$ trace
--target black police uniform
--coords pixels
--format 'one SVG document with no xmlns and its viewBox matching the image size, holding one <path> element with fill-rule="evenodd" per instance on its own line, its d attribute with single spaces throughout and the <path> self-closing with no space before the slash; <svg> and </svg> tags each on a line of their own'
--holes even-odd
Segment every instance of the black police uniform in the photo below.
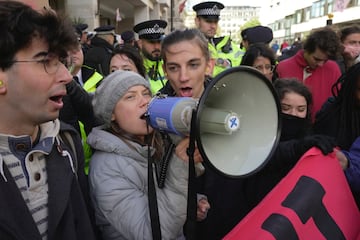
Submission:
<svg viewBox="0 0 360 240">
<path fill-rule="evenodd" d="M 103 39 L 98 37 L 98 35 L 102 35 L 111 34 L 115 37 L 115 33 L 114 31 L 115 27 L 111 25 L 105 25 L 107 26 L 102 26 L 93 30 L 96 32 L 95 38 L 94 36 L 91 41 L 92 48 L 88 50 L 84 57 L 84 65 L 94 68 L 98 72 L 104 76 L 107 76 L 109 73 L 109 68 L 110 62 L 114 48 L 112 44 Z"/>
<path fill-rule="evenodd" d="M 248 41 L 250 45 L 251 44 L 258 43 L 262 43 L 269 44 L 273 39 L 273 33 L 270 27 L 262 26 L 258 25 L 260 26 L 256 26 L 244 29 L 241 33 L 242 39 Z"/>
</svg>

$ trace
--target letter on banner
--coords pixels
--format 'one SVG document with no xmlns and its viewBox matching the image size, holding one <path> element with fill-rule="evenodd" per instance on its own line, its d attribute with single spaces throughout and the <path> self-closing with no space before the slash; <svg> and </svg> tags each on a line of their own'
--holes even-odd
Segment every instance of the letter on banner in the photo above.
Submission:
<svg viewBox="0 0 360 240">
<path fill-rule="evenodd" d="M 344 174 L 336 158 L 334 152 L 324 157 L 319 149 L 312 148 L 304 155 L 293 169 L 289 173 L 263 200 L 259 205 L 255 208 L 231 231 L 224 238 L 225 240 L 246 239 L 277 240 L 300 239 L 355 240 L 360 240 L 360 213 L 354 200 Z"/>
</svg>

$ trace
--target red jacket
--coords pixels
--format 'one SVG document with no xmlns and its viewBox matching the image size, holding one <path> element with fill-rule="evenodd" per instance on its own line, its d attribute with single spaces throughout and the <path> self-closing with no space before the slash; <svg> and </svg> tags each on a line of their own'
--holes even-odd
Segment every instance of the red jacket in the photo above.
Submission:
<svg viewBox="0 0 360 240">
<path fill-rule="evenodd" d="M 331 89 L 332 85 L 337 81 L 341 74 L 341 72 L 336 62 L 331 60 L 329 60 L 322 66 L 315 69 L 311 71 L 311 75 L 304 80 L 303 79 L 304 70 L 308 65 L 304 57 L 304 50 L 299 50 L 296 55 L 288 59 L 286 59 L 280 62 L 277 67 L 277 72 L 280 78 L 296 78 L 301 81 L 309 88 L 312 93 L 313 101 L 313 106 L 311 110 L 312 118 L 314 121 L 316 112 L 320 110 L 322 106 L 331 95 L 332 97 Z"/>
</svg>

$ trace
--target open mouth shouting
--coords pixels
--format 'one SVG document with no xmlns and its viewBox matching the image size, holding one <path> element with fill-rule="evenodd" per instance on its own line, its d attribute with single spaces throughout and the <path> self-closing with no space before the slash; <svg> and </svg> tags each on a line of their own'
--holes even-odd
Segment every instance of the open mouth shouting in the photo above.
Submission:
<svg viewBox="0 0 360 240">
<path fill-rule="evenodd" d="M 62 100 L 64 96 L 64 94 L 59 94 L 52 96 L 49 98 L 52 103 L 54 104 L 56 109 L 61 109 L 63 106 L 63 102 Z"/>
<path fill-rule="evenodd" d="M 179 95 L 182 97 L 192 97 L 193 93 L 193 89 L 190 87 L 182 87 L 184 88 L 180 88 Z"/>
</svg>

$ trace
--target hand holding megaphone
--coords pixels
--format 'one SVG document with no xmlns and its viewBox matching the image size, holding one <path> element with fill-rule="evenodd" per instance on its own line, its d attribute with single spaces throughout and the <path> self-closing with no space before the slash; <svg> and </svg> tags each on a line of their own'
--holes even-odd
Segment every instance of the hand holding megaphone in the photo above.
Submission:
<svg viewBox="0 0 360 240">
<path fill-rule="evenodd" d="M 175 153 L 178 157 L 187 162 L 188 162 L 189 158 L 187 151 L 188 150 L 189 142 L 189 138 L 187 137 L 185 138 L 184 138 L 177 144 L 175 149 Z M 194 152 L 194 162 L 195 164 L 203 162 L 203 159 L 197 147 Z"/>
</svg>

